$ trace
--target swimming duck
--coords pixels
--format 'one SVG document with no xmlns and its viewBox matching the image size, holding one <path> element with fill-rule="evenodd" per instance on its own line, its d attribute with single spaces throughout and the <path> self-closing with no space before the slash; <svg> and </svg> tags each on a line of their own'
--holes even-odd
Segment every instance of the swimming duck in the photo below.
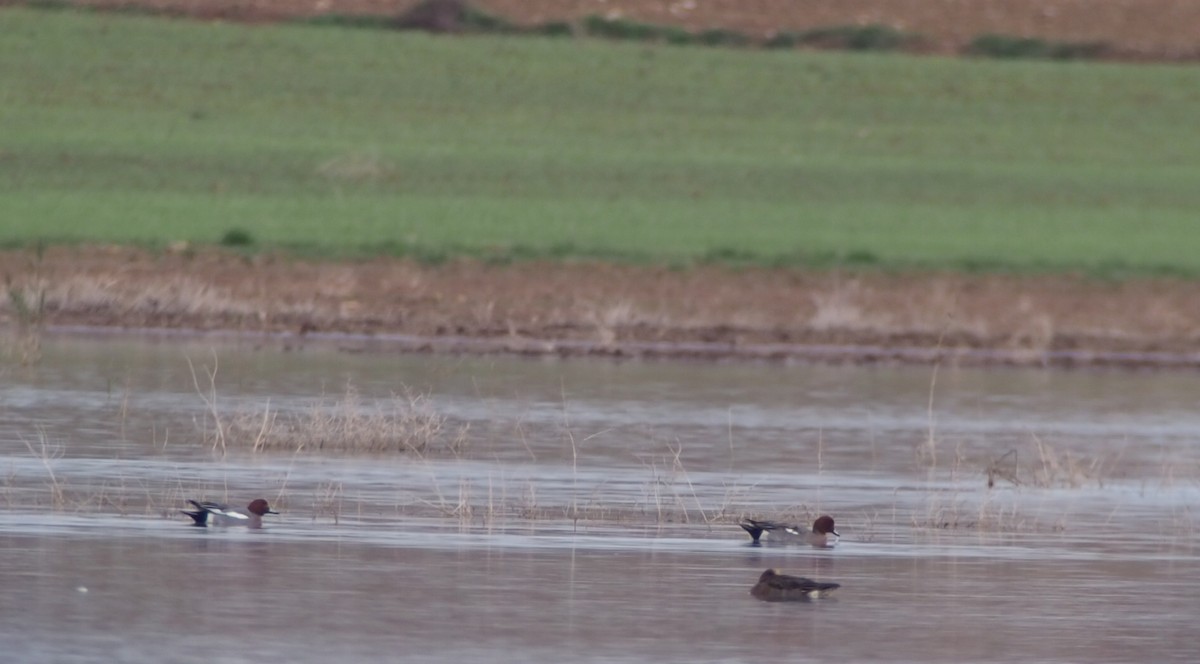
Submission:
<svg viewBox="0 0 1200 664">
<path fill-rule="evenodd" d="M 271 510 L 267 501 L 260 498 L 252 501 L 247 507 L 245 512 L 229 508 L 227 505 L 213 502 L 200 502 L 188 499 L 188 502 L 195 507 L 196 511 L 180 510 L 194 520 L 193 526 L 204 527 L 209 525 L 220 526 L 246 526 L 252 528 L 262 528 L 262 517 L 267 514 L 278 514 L 278 512 Z"/>
<path fill-rule="evenodd" d="M 738 524 L 750 534 L 755 544 L 759 542 L 761 536 L 766 535 L 766 539 L 771 542 L 805 544 L 819 548 L 829 548 L 836 545 L 840 536 L 836 531 L 834 519 L 826 514 L 814 520 L 811 531 L 804 530 L 800 525 L 790 525 L 772 521 L 747 519 Z"/>
<path fill-rule="evenodd" d="M 806 578 L 781 574 L 774 569 L 768 569 L 761 574 L 757 583 L 750 591 L 753 596 L 762 601 L 772 602 L 793 601 L 807 601 L 813 599 L 828 597 L 832 591 L 840 587 L 838 583 L 817 582 Z"/>
</svg>

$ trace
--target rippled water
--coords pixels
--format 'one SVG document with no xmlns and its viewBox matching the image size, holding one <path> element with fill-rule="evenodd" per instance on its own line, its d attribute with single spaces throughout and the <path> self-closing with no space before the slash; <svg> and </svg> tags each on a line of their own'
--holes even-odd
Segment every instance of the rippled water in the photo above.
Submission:
<svg viewBox="0 0 1200 664">
<path fill-rule="evenodd" d="M 1197 500 L 1200 496 L 1199 376 L 1190 372 L 1075 371 L 742 364 L 627 363 L 351 353 L 320 345 L 288 350 L 248 344 L 52 338 L 36 368 L 0 368 L 0 643 L 12 661 L 325 661 L 333 657 L 410 661 L 740 661 L 762 658 L 916 661 L 1193 661 L 1197 646 Z M 203 436 L 211 427 L 208 378 L 215 359 L 217 412 L 299 412 L 343 397 L 349 383 L 367 409 L 412 387 L 455 425 L 470 425 L 467 444 L 455 454 L 387 455 L 215 452 Z M 750 546 L 735 521 L 742 515 L 807 519 L 819 512 L 835 514 L 844 541 L 834 550 Z M 188 496 L 246 503 L 261 495 L 283 512 L 260 531 L 195 530 L 179 512 Z M 833 600 L 797 604 L 760 604 L 748 591 L 766 567 L 843 584 Z"/>
</svg>

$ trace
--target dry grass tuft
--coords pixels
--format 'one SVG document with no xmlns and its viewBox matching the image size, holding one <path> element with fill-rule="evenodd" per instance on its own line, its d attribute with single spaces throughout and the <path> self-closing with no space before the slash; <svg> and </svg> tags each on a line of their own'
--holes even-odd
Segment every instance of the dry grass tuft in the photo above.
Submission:
<svg viewBox="0 0 1200 664">
<path fill-rule="evenodd" d="M 12 333 L 6 354 L 15 357 L 21 366 L 33 366 L 41 357 L 41 337 L 45 324 L 47 308 L 47 283 L 41 274 L 45 248 L 38 245 L 22 279 L 16 280 L 9 274 L 5 275 L 6 299 L 0 303 L 0 308 L 11 321 Z"/>
<path fill-rule="evenodd" d="M 312 517 L 314 521 L 321 517 L 329 517 L 335 525 L 339 523 L 342 511 L 343 495 L 343 486 L 341 482 L 328 481 L 318 484 L 314 491 L 313 502 L 313 512 Z"/>
<path fill-rule="evenodd" d="M 1032 436 L 1039 457 L 1032 470 L 1033 484 L 1040 487 L 1058 487 L 1077 488 L 1092 484 L 1102 488 L 1104 475 L 1107 465 L 1102 459 L 1077 456 L 1068 451 L 1060 453 L 1042 441 L 1037 435 Z"/>
<path fill-rule="evenodd" d="M 10 280 L 6 280 L 7 304 L 12 332 L 6 353 L 16 359 L 21 366 L 33 366 L 41 357 L 41 340 L 45 317 L 46 304 L 45 285 L 39 280 L 29 286 L 17 286 Z"/>
<path fill-rule="evenodd" d="M 956 493 L 934 493 L 927 499 L 927 508 L 924 514 L 914 513 L 912 523 L 914 528 L 932 530 L 969 530 L 998 533 L 1035 532 L 1047 530 L 1061 530 L 1061 525 L 1048 528 L 1037 519 L 1028 517 L 1019 511 L 1015 503 L 1002 504 L 989 494 L 976 506 Z"/>
<path fill-rule="evenodd" d="M 303 412 L 283 412 L 273 409 L 269 402 L 259 410 L 244 410 L 230 415 L 210 436 L 214 445 L 222 448 L 247 449 L 256 453 L 274 451 L 340 453 L 396 453 L 423 456 L 432 454 L 459 457 L 467 451 L 469 425 L 451 426 L 446 416 L 438 412 L 427 395 L 415 393 L 408 389 L 385 402 L 365 403 L 353 386 L 347 386 L 345 394 L 338 400 L 316 402 Z"/>
<path fill-rule="evenodd" d="M 188 276 L 171 276 L 149 283 L 133 283 L 124 275 L 115 272 L 58 278 L 46 291 L 47 302 L 58 311 L 111 311 L 121 316 L 135 319 L 152 316 L 168 318 L 219 314 L 227 316 L 260 317 L 262 309 L 236 297 L 225 289 L 215 286 L 211 282 Z"/>
<path fill-rule="evenodd" d="M 831 292 L 816 292 L 811 295 L 814 311 L 807 325 L 814 330 L 826 331 L 870 328 L 872 325 L 863 309 L 856 301 L 856 293 L 854 288 L 844 289 L 839 288 Z"/>
<path fill-rule="evenodd" d="M 21 438 L 31 455 L 40 460 L 48 476 L 48 487 L 50 491 L 52 505 L 57 510 L 61 510 L 66 504 L 66 493 L 65 484 L 61 478 L 54 472 L 53 461 L 63 456 L 61 448 L 55 448 L 50 446 L 44 431 L 39 431 L 38 444 L 36 448 L 28 439 Z"/>
<path fill-rule="evenodd" d="M 993 488 L 998 481 L 1002 480 L 1014 486 L 1030 486 L 1038 488 L 1082 488 L 1088 486 L 1103 487 L 1106 473 L 1115 463 L 1115 459 L 1074 455 L 1070 451 L 1060 452 L 1036 435 L 1031 435 L 1033 461 L 1023 464 L 1017 450 L 1012 449 L 988 462 L 984 468 L 988 488 Z"/>
<path fill-rule="evenodd" d="M 706 513 L 688 473 L 682 461 L 682 444 L 677 441 L 673 442 L 667 441 L 666 446 L 669 454 L 651 456 L 641 460 L 651 476 L 645 491 L 647 506 L 653 505 L 656 521 L 660 523 L 669 522 L 691 523 L 696 516 L 706 524 L 711 523 L 716 515 Z M 727 491 L 726 504 L 716 511 L 724 515 L 732 499 Z"/>
</svg>

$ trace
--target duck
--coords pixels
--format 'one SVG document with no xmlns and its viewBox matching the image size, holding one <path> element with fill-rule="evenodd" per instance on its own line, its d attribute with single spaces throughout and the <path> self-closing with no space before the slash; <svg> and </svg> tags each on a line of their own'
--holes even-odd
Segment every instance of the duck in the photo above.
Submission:
<svg viewBox="0 0 1200 664">
<path fill-rule="evenodd" d="M 837 583 L 815 581 L 807 578 L 782 574 L 775 569 L 768 569 L 760 575 L 758 582 L 749 592 L 757 599 L 768 602 L 803 601 L 828 597 L 835 590 L 841 586 Z"/>
<path fill-rule="evenodd" d="M 797 525 L 792 525 L 766 520 L 745 519 L 739 525 L 750 534 L 754 543 L 759 543 L 762 536 L 766 535 L 766 539 L 772 542 L 806 544 L 818 548 L 830 548 L 836 545 L 841 535 L 836 532 L 834 519 L 830 516 L 824 515 L 815 520 L 810 532 Z"/>
<path fill-rule="evenodd" d="M 267 514 L 280 514 L 270 508 L 268 503 L 265 499 L 259 498 L 250 502 L 244 512 L 216 502 L 200 502 L 190 499 L 186 501 L 195 507 L 195 511 L 181 510 L 181 512 L 191 517 L 194 521 L 193 526 L 204 527 L 211 525 L 216 526 L 246 526 L 250 528 L 262 528 L 262 517 Z"/>
</svg>

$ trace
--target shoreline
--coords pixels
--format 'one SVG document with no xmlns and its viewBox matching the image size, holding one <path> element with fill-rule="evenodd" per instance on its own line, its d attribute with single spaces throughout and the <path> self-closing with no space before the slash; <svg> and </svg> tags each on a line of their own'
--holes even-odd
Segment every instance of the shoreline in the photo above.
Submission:
<svg viewBox="0 0 1200 664">
<path fill-rule="evenodd" d="M 697 265 L 686 269 L 593 262 L 536 262 L 493 265 L 462 259 L 432 266 L 405 259 L 378 258 L 355 261 L 314 260 L 270 254 L 245 255 L 216 249 L 154 252 L 130 247 L 52 246 L 40 254 L 18 250 L 0 251 L 0 272 L 7 276 L 9 293 L 0 304 L 0 328 L 14 347 L 23 336 L 58 335 L 252 339 L 294 347 L 310 344 L 334 345 L 350 352 L 397 352 L 723 361 L 1013 366 L 1200 368 L 1200 290 L 1195 281 L 1175 278 L 1138 278 L 1118 282 L 1059 274 L 1030 275 L 854 272 Z"/>
<path fill-rule="evenodd" d="M 594 342 L 513 338 L 495 339 L 468 337 L 428 337 L 400 334 L 258 332 L 223 329 L 149 328 L 73 325 L 48 326 L 43 332 L 52 337 L 95 339 L 112 338 L 146 338 L 158 341 L 196 341 L 215 338 L 221 341 L 275 343 L 286 351 L 298 351 L 309 345 L 332 346 L 341 352 L 360 353 L 393 352 L 419 354 L 470 355 L 500 355 L 533 357 L 582 358 L 641 361 L 759 362 L 793 364 L 918 365 L 950 364 L 956 366 L 987 367 L 1049 368 L 1200 369 L 1200 353 L 1088 351 L 1033 351 L 982 349 L 782 344 L 738 345 L 719 343 L 624 342 L 606 345 Z"/>
</svg>

